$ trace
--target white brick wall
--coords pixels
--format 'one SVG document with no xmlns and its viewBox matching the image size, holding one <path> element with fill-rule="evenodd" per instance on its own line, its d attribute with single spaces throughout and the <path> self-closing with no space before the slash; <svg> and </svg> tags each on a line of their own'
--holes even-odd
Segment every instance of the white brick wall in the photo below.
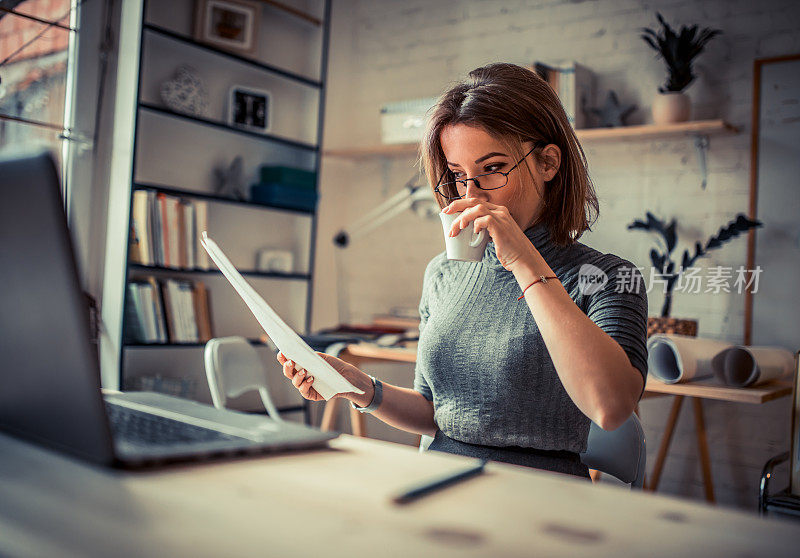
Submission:
<svg viewBox="0 0 800 558">
<path fill-rule="evenodd" d="M 748 205 L 750 126 L 753 59 L 800 51 L 800 4 L 794 0 L 737 1 L 633 0 L 564 1 L 334 0 L 325 139 L 326 148 L 379 144 L 379 107 L 386 102 L 437 95 L 471 69 L 495 60 L 524 64 L 575 59 L 598 73 L 599 105 L 610 88 L 616 91 L 622 103 L 635 103 L 638 108 L 628 123 L 650 123 L 650 101 L 665 78 L 663 64 L 639 37 L 641 27 L 656 27 L 655 11 L 660 11 L 672 25 L 695 24 L 723 29 L 724 34 L 712 40 L 695 65 L 696 80 L 689 89 L 695 119 L 722 118 L 742 128 L 740 135 L 712 137 L 708 161 L 709 177 L 706 191 L 701 190 L 695 152 L 689 140 L 583 143 L 601 203 L 600 219 L 582 241 L 600 250 L 613 252 L 643 267 L 649 266 L 648 253 L 653 241 L 646 233 L 626 231 L 626 225 L 649 210 L 664 218 L 679 218 L 677 257 L 696 240 L 704 240 Z M 408 211 L 343 251 L 333 249 L 332 234 L 400 189 L 414 171 L 414 157 L 350 161 L 328 158 L 324 160 L 317 258 L 314 327 L 324 327 L 343 321 L 360 322 L 395 306 L 416 307 L 423 271 L 430 258 L 443 249 L 439 221 L 423 221 Z M 755 509 L 759 471 L 768 458 L 788 448 L 790 407 L 788 397 L 759 406 L 708 401 L 704 403 L 717 500 L 720 504 Z M 742 296 L 675 293 L 672 316 L 699 318 L 701 335 L 742 341 L 744 308 Z M 686 401 L 661 482 L 662 492 L 702 499 L 691 404 Z M 648 458 L 653 460 L 672 398 L 645 400 L 640 407 L 649 442 Z M 746 240 L 739 238 L 698 263 L 704 266 L 746 265 Z M 650 315 L 658 315 L 663 297 L 651 291 Z M 409 438 L 381 429 L 378 435 L 407 443 Z M 343 271 L 336 273 L 336 257 Z"/>
</svg>

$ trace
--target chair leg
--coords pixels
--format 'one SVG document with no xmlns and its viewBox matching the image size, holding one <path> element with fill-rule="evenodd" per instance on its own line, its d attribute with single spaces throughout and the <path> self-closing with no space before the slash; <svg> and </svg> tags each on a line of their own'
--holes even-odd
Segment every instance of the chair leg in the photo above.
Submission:
<svg viewBox="0 0 800 558">
<path fill-rule="evenodd" d="M 653 470 L 649 485 L 647 485 L 649 491 L 653 492 L 657 490 L 666 455 L 671 441 L 684 396 L 676 395 L 668 418 L 664 434 L 662 438 L 658 453 L 655 461 Z"/>
<path fill-rule="evenodd" d="M 698 446 L 704 483 L 705 496 L 707 501 L 711 503 L 715 503 L 712 477 L 705 425 L 701 399 L 696 397 L 692 397 L 694 407 L 695 423 Z"/>
<path fill-rule="evenodd" d="M 365 418 L 363 414 L 350 406 L 350 419 L 352 432 L 354 436 L 362 437 L 366 437 Z"/>
<path fill-rule="evenodd" d="M 334 429 L 337 412 L 340 402 L 340 398 L 335 397 L 330 399 L 325 403 L 320 429 L 323 431 L 331 431 Z"/>
</svg>

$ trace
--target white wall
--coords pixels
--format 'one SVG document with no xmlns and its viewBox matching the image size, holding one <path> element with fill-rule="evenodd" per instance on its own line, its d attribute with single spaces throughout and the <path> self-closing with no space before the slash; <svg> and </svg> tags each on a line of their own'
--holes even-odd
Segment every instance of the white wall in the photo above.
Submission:
<svg viewBox="0 0 800 558">
<path fill-rule="evenodd" d="M 644 233 L 627 231 L 625 225 L 649 210 L 664 218 L 679 218 L 678 259 L 684 247 L 707 238 L 748 206 L 750 123 L 753 59 L 800 51 L 800 9 L 796 1 L 649 1 L 633 0 L 569 1 L 380 1 L 334 0 L 324 145 L 329 148 L 379 144 L 379 107 L 386 102 L 437 95 L 472 69 L 495 60 L 529 64 L 536 60 L 555 63 L 574 59 L 593 69 L 599 77 L 600 105 L 609 89 L 615 90 L 622 102 L 638 105 L 628 124 L 648 123 L 650 102 L 666 74 L 662 64 L 639 37 L 641 27 L 656 27 L 655 11 L 660 11 L 671 24 L 696 24 L 722 29 L 725 33 L 712 41 L 694 66 L 698 78 L 687 91 L 693 102 L 693 119 L 722 118 L 742 128 L 739 135 L 712 138 L 708 159 L 709 179 L 706 191 L 701 190 L 695 152 L 689 140 L 583 143 L 601 203 L 600 220 L 580 241 L 601 250 L 615 253 L 647 268 L 653 239 Z M 376 158 L 355 161 L 327 158 L 323 161 L 313 327 L 320 328 L 344 321 L 361 322 L 397 306 L 417 307 L 423 271 L 430 258 L 443 249 L 439 222 L 421 220 L 408 211 L 344 251 L 335 251 L 331 240 L 335 232 L 400 189 L 415 172 L 414 157 Z M 786 398 L 758 406 L 708 401 L 704 403 L 717 500 L 720 504 L 755 509 L 759 471 L 767 459 L 789 447 L 790 400 Z M 744 297 L 736 294 L 675 295 L 672 316 L 699 319 L 700 335 L 742 342 Z M 690 404 L 685 405 L 661 480 L 661 492 L 695 498 L 703 496 Z M 643 401 L 641 409 L 649 446 L 648 458 L 653 460 L 672 398 Z M 733 266 L 746 265 L 746 241 L 738 238 L 699 264 Z M 413 374 L 411 366 L 385 366 L 374 371 L 387 381 L 410 386 Z M 659 315 L 663 296 L 650 291 L 650 315 Z M 380 434 L 392 437 L 390 430 L 380 429 Z M 408 442 L 407 435 L 392 438 Z"/>
</svg>

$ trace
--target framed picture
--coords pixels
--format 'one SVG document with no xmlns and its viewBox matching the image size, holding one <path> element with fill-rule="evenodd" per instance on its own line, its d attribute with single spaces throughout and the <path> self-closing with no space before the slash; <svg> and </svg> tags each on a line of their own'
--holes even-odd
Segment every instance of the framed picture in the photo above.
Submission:
<svg viewBox="0 0 800 558">
<path fill-rule="evenodd" d="M 233 126 L 261 132 L 269 132 L 271 127 L 271 97 L 270 92 L 245 86 L 232 86 L 229 93 L 228 112 L 228 123 Z"/>
<path fill-rule="evenodd" d="M 195 38 L 202 42 L 228 50 L 243 54 L 254 54 L 257 46 L 257 32 L 260 21 L 260 5 L 257 1 L 239 0 L 197 0 L 195 8 Z"/>
</svg>

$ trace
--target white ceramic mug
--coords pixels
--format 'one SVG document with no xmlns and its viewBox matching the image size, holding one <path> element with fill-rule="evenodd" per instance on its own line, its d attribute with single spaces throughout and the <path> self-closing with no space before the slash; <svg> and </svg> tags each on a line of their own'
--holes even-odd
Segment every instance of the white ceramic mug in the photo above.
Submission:
<svg viewBox="0 0 800 558">
<path fill-rule="evenodd" d="M 472 261 L 482 261 L 486 246 L 489 240 L 489 236 L 485 230 L 481 230 L 478 234 L 474 234 L 472 222 L 454 237 L 450 237 L 449 234 L 453 221 L 462 213 L 460 212 L 449 214 L 441 212 L 439 214 L 442 222 L 446 248 L 447 256 L 449 260 Z"/>
</svg>

